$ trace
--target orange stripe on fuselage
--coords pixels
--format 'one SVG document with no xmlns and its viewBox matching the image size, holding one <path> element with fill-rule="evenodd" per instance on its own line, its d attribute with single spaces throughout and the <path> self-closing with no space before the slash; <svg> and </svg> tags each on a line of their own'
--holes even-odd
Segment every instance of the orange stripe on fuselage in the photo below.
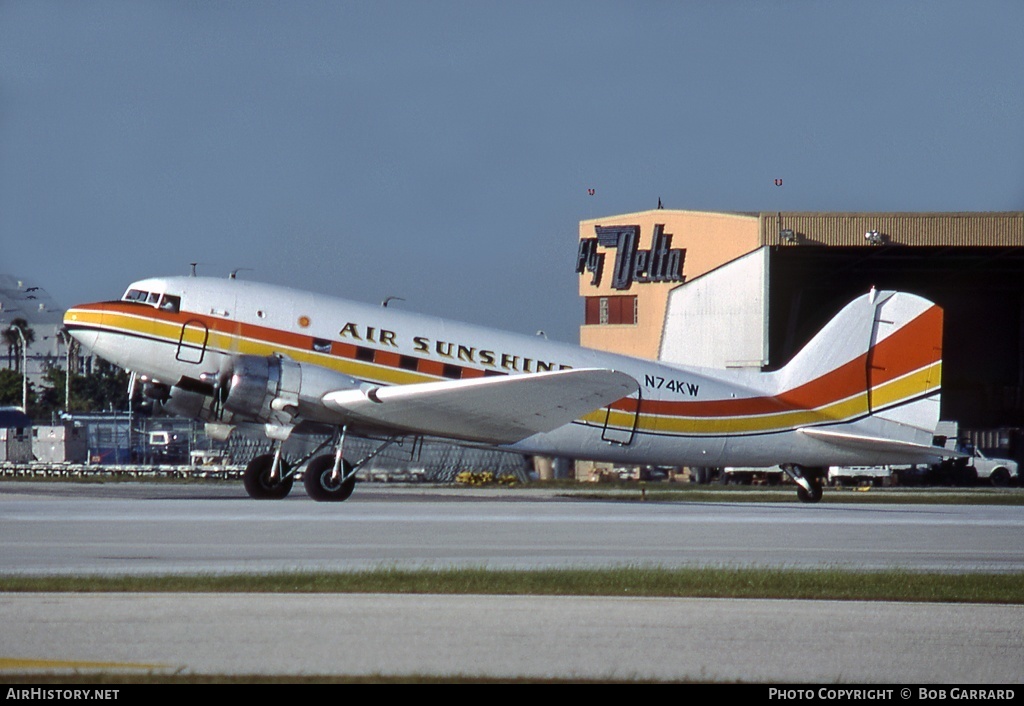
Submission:
<svg viewBox="0 0 1024 706">
<path fill-rule="evenodd" d="M 932 366 L 941 360 L 942 311 L 937 306 L 933 306 L 876 345 L 872 350 L 815 379 L 774 396 L 700 401 L 644 400 L 639 401 L 641 415 L 699 418 L 728 418 L 770 416 L 802 410 L 814 410 L 865 393 L 867 386 L 869 358 L 871 367 L 871 387 L 875 388 L 916 371 Z M 121 314 L 180 326 L 190 322 L 201 322 L 214 332 L 229 337 L 240 337 L 266 344 L 310 352 L 317 337 L 191 312 L 167 312 L 147 305 L 118 301 L 86 305 L 78 309 Z M 400 366 L 401 357 L 398 353 L 373 348 L 373 365 L 406 373 Z M 440 378 L 444 376 L 446 364 L 426 358 L 416 358 L 418 374 Z M 360 347 L 350 343 L 331 341 L 330 356 L 356 361 Z M 632 414 L 636 411 L 638 400 L 625 398 L 611 405 L 612 409 Z M 452 365 L 461 370 L 461 378 L 478 377 L 495 371 Z M 135 333 L 144 333 L 141 326 Z"/>
<path fill-rule="evenodd" d="M 867 388 L 869 356 L 871 367 L 871 387 L 877 387 L 920 369 L 933 365 L 941 360 L 942 312 L 938 306 L 933 306 L 874 346 L 870 355 L 865 353 L 822 376 L 774 396 L 700 401 L 640 400 L 640 412 L 668 416 L 711 417 L 732 417 L 765 415 L 798 410 L 813 409 L 865 392 Z M 636 411 L 637 399 L 626 398 L 613 404 L 612 408 L 632 413 Z"/>
<path fill-rule="evenodd" d="M 240 335 L 247 338 L 252 338 L 264 343 L 270 343 L 294 348 L 307 349 L 311 348 L 314 337 L 219 317 L 185 311 L 177 312 L 164 311 L 148 305 L 118 301 L 92 304 L 76 308 L 108 313 L 116 313 L 178 325 L 183 325 L 190 322 L 201 322 L 211 331 L 230 336 Z M 345 346 L 348 344 L 333 342 L 337 346 Z M 353 357 L 355 347 L 351 346 Z"/>
</svg>

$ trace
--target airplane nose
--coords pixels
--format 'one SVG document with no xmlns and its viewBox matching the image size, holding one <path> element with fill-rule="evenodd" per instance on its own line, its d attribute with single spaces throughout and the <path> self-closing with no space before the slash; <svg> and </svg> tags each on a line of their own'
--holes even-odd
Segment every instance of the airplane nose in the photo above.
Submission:
<svg viewBox="0 0 1024 706">
<path fill-rule="evenodd" d="M 100 323 L 102 319 L 102 314 L 98 312 L 91 312 L 87 307 L 74 307 L 66 311 L 64 318 L 64 325 L 70 334 L 85 347 L 91 350 L 95 348 L 99 333 L 94 329 L 85 327 L 89 323 Z"/>
</svg>

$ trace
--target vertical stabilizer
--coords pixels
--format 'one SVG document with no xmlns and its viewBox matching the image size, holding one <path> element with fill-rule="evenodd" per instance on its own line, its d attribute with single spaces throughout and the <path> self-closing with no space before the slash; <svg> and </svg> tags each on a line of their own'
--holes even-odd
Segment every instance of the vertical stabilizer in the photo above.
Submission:
<svg viewBox="0 0 1024 706">
<path fill-rule="evenodd" d="M 874 290 L 854 300 L 838 313 L 786 366 L 775 374 L 776 395 L 799 399 L 813 407 L 832 406 L 837 419 L 871 420 L 860 425 L 885 437 L 929 444 L 939 418 L 943 316 L 940 307 L 923 298 L 912 294 Z"/>
</svg>

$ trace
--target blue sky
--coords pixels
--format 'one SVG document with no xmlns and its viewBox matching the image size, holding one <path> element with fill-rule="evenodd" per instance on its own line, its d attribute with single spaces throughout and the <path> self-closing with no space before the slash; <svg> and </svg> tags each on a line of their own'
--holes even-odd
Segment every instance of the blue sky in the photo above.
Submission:
<svg viewBox="0 0 1024 706">
<path fill-rule="evenodd" d="M 243 267 L 239 276 L 369 301 L 396 294 L 408 309 L 574 341 L 582 318 L 574 261 L 579 220 L 656 207 L 727 211 L 806 210 L 895 211 L 1024 210 L 1024 2 L 821 2 L 486 2 L 313 2 L 192 2 L 0 0 L 0 271 L 34 279 L 64 305 L 118 296 L 129 281 L 158 274 L 186 274 L 195 260 L 201 273 L 219 276 Z"/>
</svg>

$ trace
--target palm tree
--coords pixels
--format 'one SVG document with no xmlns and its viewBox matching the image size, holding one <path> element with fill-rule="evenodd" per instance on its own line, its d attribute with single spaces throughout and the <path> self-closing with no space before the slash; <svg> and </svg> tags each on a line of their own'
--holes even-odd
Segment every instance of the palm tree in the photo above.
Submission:
<svg viewBox="0 0 1024 706">
<path fill-rule="evenodd" d="M 29 326 L 28 322 L 23 318 L 17 318 L 12 321 L 11 325 L 3 330 L 3 338 L 7 345 L 8 349 L 8 366 L 16 371 L 20 372 L 21 368 L 21 361 L 23 353 L 21 349 L 23 338 L 27 347 L 31 345 L 35 340 L 35 333 Z M 16 331 L 13 329 L 18 329 L 21 333 L 21 335 Z"/>
</svg>

